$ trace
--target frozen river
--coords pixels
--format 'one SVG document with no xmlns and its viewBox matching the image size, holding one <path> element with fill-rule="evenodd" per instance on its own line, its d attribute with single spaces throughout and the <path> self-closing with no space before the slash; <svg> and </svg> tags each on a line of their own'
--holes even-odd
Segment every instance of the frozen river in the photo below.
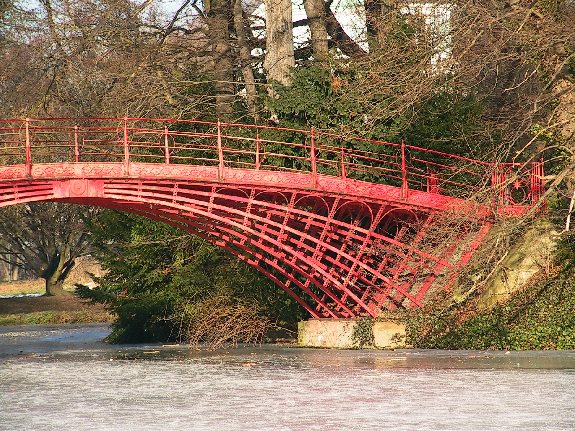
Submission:
<svg viewBox="0 0 575 431">
<path fill-rule="evenodd" d="M 215 431 L 240 430 L 575 430 L 575 352 L 460 352 L 401 350 L 392 352 L 319 350 L 280 346 L 244 347 L 214 352 L 202 352 L 179 346 L 110 346 L 99 341 L 109 332 L 102 324 L 80 326 L 0 327 L 0 430 L 211 430 Z"/>
</svg>

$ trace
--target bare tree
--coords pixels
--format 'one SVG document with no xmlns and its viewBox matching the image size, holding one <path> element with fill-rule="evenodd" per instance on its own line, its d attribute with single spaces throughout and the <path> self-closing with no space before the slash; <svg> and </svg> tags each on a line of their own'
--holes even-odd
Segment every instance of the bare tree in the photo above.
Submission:
<svg viewBox="0 0 575 431">
<path fill-rule="evenodd" d="M 240 64 L 245 83 L 246 94 L 246 98 L 249 112 L 254 120 L 258 121 L 257 104 L 257 96 L 256 83 L 252 67 L 252 56 L 247 33 L 251 31 L 248 24 L 244 18 L 245 14 L 242 5 L 241 0 L 234 0 L 233 10 L 235 31 L 237 36 L 237 40 L 239 52 Z"/>
<path fill-rule="evenodd" d="M 304 0 L 304 6 L 311 35 L 311 45 L 314 58 L 320 62 L 325 62 L 328 58 L 328 35 L 326 25 L 326 6 L 323 0 Z"/>
<path fill-rule="evenodd" d="M 44 279 L 46 288 L 46 295 L 56 296 L 65 294 L 63 284 L 78 257 L 89 254 L 88 236 L 80 213 L 69 205 L 56 205 L 45 203 L 34 203 L 5 208 L 0 213 L 0 260 L 19 267 L 32 275 Z"/>
<path fill-rule="evenodd" d="M 266 53 L 264 63 L 264 67 L 267 72 L 267 78 L 269 82 L 275 81 L 284 85 L 289 85 L 291 81 L 291 70 L 295 65 L 293 38 L 292 4 L 291 0 L 265 0 L 266 14 Z"/>
<path fill-rule="evenodd" d="M 231 6 L 229 0 L 212 0 L 205 5 L 208 6 L 206 13 L 212 52 L 213 70 L 215 80 L 216 104 L 216 112 L 218 117 L 223 118 L 229 118 L 233 111 L 234 89 L 233 58 L 233 54 L 230 43 L 230 30 Z"/>
</svg>

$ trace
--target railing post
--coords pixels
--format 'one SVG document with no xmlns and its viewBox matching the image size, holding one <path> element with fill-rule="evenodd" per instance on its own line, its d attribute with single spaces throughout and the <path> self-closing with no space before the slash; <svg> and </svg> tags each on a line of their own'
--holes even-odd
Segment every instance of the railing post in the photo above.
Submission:
<svg viewBox="0 0 575 431">
<path fill-rule="evenodd" d="M 31 176 L 32 160 L 31 153 L 31 149 L 30 132 L 29 125 L 30 121 L 28 117 L 25 120 L 25 159 L 26 157 L 25 166 L 25 170 L 26 176 Z"/>
<path fill-rule="evenodd" d="M 401 165 L 402 175 L 401 198 L 403 199 L 407 199 L 408 195 L 407 169 L 406 162 L 406 150 L 405 141 L 402 137 L 401 146 Z"/>
<path fill-rule="evenodd" d="M 77 164 L 80 160 L 79 148 L 78 137 L 78 127 L 76 124 L 74 127 L 74 160 Z"/>
<path fill-rule="evenodd" d="M 345 161 L 345 154 L 343 146 L 342 145 L 341 152 L 341 175 L 342 179 L 346 179 L 347 173 L 346 174 Z"/>
<path fill-rule="evenodd" d="M 426 168 L 427 172 L 426 179 L 426 191 L 430 193 L 439 193 L 438 180 L 438 179 L 435 173 L 427 166 Z"/>
<path fill-rule="evenodd" d="M 498 201 L 498 189 L 497 185 L 498 175 L 498 167 L 497 163 L 492 163 L 491 165 L 492 169 L 491 176 L 492 201 L 492 205 L 494 208 L 498 206 L 499 202 Z"/>
<path fill-rule="evenodd" d="M 255 169 L 258 170 L 259 170 L 261 166 L 260 157 L 260 140 L 259 133 L 257 133 L 256 136 L 256 146 L 255 165 Z"/>
<path fill-rule="evenodd" d="M 544 163 L 544 159 L 542 155 L 540 162 L 539 175 L 539 182 L 540 194 L 538 198 L 538 199 L 542 199 L 544 200 L 542 204 L 542 206 L 543 210 L 547 210 L 547 203 L 545 199 L 545 178 Z"/>
<path fill-rule="evenodd" d="M 311 149 L 310 147 L 311 175 L 312 177 L 311 186 L 316 189 L 318 184 L 317 171 L 316 154 L 314 129 L 315 128 L 311 127 L 310 134 L 310 143 Z"/>
<path fill-rule="evenodd" d="M 497 163 L 497 185 L 499 189 L 497 198 L 498 200 L 498 205 L 502 206 L 507 204 L 507 196 L 508 192 L 507 187 L 507 176 L 504 168 L 501 168 Z"/>
<path fill-rule="evenodd" d="M 128 121 L 127 117 L 124 117 L 123 134 L 124 157 L 124 174 L 127 176 L 131 175 L 130 174 L 130 155 L 128 135 Z"/>
<path fill-rule="evenodd" d="M 166 125 L 164 132 L 164 144 L 165 160 L 165 164 L 169 164 L 170 162 L 169 140 L 169 132 L 167 127 Z"/>
<path fill-rule="evenodd" d="M 217 125 L 217 142 L 218 158 L 219 162 L 218 167 L 218 180 L 222 181 L 224 177 L 224 163 L 222 143 L 221 124 L 221 122 L 218 118 Z"/>
<path fill-rule="evenodd" d="M 534 205 L 543 197 L 544 193 L 544 163 L 542 158 L 540 162 L 532 162 L 532 165 L 530 177 L 530 184 L 531 204 Z"/>
</svg>

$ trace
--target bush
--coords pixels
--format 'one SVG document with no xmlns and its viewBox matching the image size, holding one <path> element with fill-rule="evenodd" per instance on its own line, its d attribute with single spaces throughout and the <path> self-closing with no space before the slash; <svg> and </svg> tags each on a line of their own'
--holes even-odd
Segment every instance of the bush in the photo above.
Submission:
<svg viewBox="0 0 575 431">
<path fill-rule="evenodd" d="M 418 311 L 408 319 L 407 332 L 409 341 L 414 347 L 427 348 L 470 349 L 502 349 L 521 350 L 544 349 L 575 349 L 575 282 L 572 261 L 575 254 L 569 253 L 575 246 L 571 237 L 561 241 L 558 256 L 562 259 L 560 270 L 550 277 L 540 280 L 537 284 L 514 294 L 505 304 L 498 304 L 491 308 L 474 314 L 467 318 L 462 318 L 463 309 L 467 304 L 457 307 Z"/>
<path fill-rule="evenodd" d="M 224 342 L 251 342 L 261 340 L 262 332 L 273 322 L 286 326 L 294 326 L 301 314 L 300 307 L 269 280 L 243 262 L 221 249 L 203 240 L 163 224 L 136 217 L 113 212 L 105 212 L 96 226 L 92 227 L 95 242 L 102 245 L 100 259 L 107 273 L 97 280 L 99 287 L 92 289 L 78 287 L 79 295 L 104 304 L 117 316 L 110 340 L 116 342 L 185 341 L 195 343 L 206 342 L 211 345 L 220 345 Z M 227 330 L 229 337 L 225 339 L 223 335 Z"/>
</svg>

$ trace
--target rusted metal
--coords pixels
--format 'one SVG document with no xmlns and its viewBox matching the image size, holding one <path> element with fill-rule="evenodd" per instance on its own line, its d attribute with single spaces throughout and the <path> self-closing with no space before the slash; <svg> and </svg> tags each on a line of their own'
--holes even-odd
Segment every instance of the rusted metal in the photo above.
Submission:
<svg viewBox="0 0 575 431">
<path fill-rule="evenodd" d="M 55 201 L 101 206 L 135 213 L 185 229 L 229 251 L 279 285 L 314 317 L 342 318 L 363 315 L 377 316 L 382 308 L 419 307 L 432 292 L 449 287 L 491 229 L 494 216 L 524 215 L 532 206 L 539 205 L 544 194 L 543 160 L 526 163 L 489 163 L 409 145 L 356 138 L 349 138 L 319 131 L 187 120 L 124 118 L 93 119 L 36 119 L 0 120 L 0 206 L 39 201 Z M 443 226 L 449 224 L 449 235 L 440 233 Z M 468 196 L 484 196 L 483 200 L 473 201 Z"/>
</svg>

